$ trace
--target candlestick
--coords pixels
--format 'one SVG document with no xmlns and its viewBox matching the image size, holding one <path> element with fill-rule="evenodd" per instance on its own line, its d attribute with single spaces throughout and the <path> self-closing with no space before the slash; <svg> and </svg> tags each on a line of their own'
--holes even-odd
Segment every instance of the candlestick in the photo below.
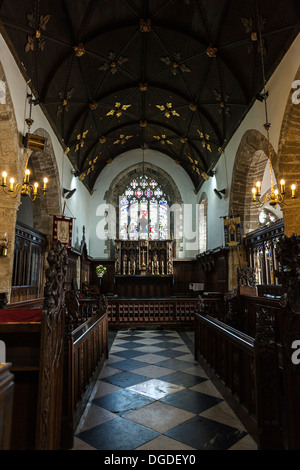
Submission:
<svg viewBox="0 0 300 470">
<path fill-rule="evenodd" d="M 13 192 L 14 178 L 10 178 L 10 191 L 12 191 Z"/>
<path fill-rule="evenodd" d="M 256 182 L 257 194 L 259 197 L 261 194 L 261 183 L 262 182 L 258 181 Z"/>
<path fill-rule="evenodd" d="M 25 172 L 25 181 L 23 182 L 28 183 L 29 183 L 30 170 L 28 169 L 26 169 Z"/>
<path fill-rule="evenodd" d="M 5 186 L 6 186 L 7 171 L 6 173 L 5 170 L 2 174 L 2 185 Z"/>
<path fill-rule="evenodd" d="M 296 186 L 297 185 L 293 184 L 291 185 L 292 195 L 292 196 L 290 197 L 295 198 L 295 194 Z"/>
</svg>

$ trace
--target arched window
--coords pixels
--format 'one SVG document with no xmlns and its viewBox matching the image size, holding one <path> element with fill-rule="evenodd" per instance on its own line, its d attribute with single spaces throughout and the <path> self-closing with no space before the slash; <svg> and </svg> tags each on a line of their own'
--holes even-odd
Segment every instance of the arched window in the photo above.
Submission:
<svg viewBox="0 0 300 470">
<path fill-rule="evenodd" d="M 138 240 L 142 239 L 157 240 L 163 240 L 169 238 L 168 207 L 167 196 L 156 181 L 146 176 L 142 176 L 133 180 L 121 195 L 119 205 L 119 238 L 122 240 Z"/>
<path fill-rule="evenodd" d="M 199 207 L 199 252 L 201 253 L 206 251 L 207 249 L 207 201 L 204 199 L 200 202 Z"/>
<path fill-rule="evenodd" d="M 6 83 L 2 80 L 0 80 L 0 104 L 6 104 Z"/>
</svg>

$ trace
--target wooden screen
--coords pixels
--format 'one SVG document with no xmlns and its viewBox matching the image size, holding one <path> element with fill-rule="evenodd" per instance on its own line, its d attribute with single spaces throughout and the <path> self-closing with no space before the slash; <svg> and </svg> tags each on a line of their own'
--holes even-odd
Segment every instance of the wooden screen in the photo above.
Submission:
<svg viewBox="0 0 300 470">
<path fill-rule="evenodd" d="M 12 281 L 11 303 L 12 303 L 43 297 L 43 278 L 44 258 L 47 240 L 45 235 L 32 228 L 20 223 L 16 224 L 14 263 Z"/>
</svg>

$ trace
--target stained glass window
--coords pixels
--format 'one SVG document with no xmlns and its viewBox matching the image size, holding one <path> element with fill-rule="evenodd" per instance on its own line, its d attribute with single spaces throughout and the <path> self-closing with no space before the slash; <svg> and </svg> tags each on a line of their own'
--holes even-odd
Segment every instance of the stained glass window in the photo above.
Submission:
<svg viewBox="0 0 300 470">
<path fill-rule="evenodd" d="M 149 178 L 146 176 L 142 176 L 133 180 L 128 186 L 120 198 L 119 231 L 119 237 L 123 240 L 129 240 L 148 239 L 152 240 L 165 239 L 169 238 L 169 230 L 168 207 L 167 197 L 163 190 L 154 179 Z"/>
</svg>

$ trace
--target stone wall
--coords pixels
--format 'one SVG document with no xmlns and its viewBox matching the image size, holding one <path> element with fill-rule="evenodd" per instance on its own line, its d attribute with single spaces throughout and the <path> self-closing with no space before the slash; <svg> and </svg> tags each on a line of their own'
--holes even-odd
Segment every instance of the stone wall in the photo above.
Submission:
<svg viewBox="0 0 300 470">
<path fill-rule="evenodd" d="M 0 63 L 0 76 L 2 87 L 2 94 L 0 108 L 0 177 L 2 181 L 2 173 L 4 170 L 8 173 L 8 177 L 14 177 L 16 181 L 23 173 L 24 163 L 24 159 L 20 149 L 20 145 L 16 122 L 12 104 L 11 98 L 2 66 Z M 8 252 L 6 257 L 0 257 L 0 292 L 8 292 L 10 295 L 14 255 L 16 214 L 19 206 L 19 197 L 13 198 L 4 193 L 3 189 L 0 186 L 0 245 L 3 242 L 4 234 L 7 234 L 8 244 Z"/>
<path fill-rule="evenodd" d="M 35 130 L 30 131 L 47 138 L 47 143 L 44 152 L 32 152 L 29 159 L 29 167 L 33 174 L 30 179 L 32 182 L 36 180 L 42 184 L 43 177 L 47 176 L 49 180 L 48 192 L 45 198 L 33 202 L 34 227 L 50 237 L 52 230 L 52 214 L 60 213 L 61 197 L 61 190 L 56 160 L 49 135 L 43 129 Z M 2 66 L 0 65 L 0 78 L 2 86 L 1 89 L 2 94 L 0 105 L 0 179 L 4 169 L 8 174 L 7 183 L 10 177 L 14 177 L 15 182 L 22 182 L 23 178 L 26 161 L 26 156 L 23 147 L 23 136 L 19 134 L 9 89 Z M 10 292 L 12 279 L 14 256 L 15 229 L 17 214 L 20 204 L 20 194 L 13 198 L 4 192 L 0 186 L 0 245 L 6 232 L 8 240 L 8 253 L 6 257 L 0 257 L 0 292 Z"/>
<path fill-rule="evenodd" d="M 297 199 L 293 202 L 287 200 L 287 205 L 283 205 L 283 213 L 285 232 L 286 236 L 291 236 L 293 233 L 300 234 L 300 153 L 300 103 L 292 99 L 292 95 L 295 89 L 291 89 L 291 94 L 288 100 L 282 124 L 280 136 L 278 152 L 279 160 L 279 171 L 286 180 L 287 196 L 289 196 L 291 192 L 290 187 L 291 183 L 296 183 Z M 298 80 L 300 84 L 300 66 L 294 80 Z"/>
</svg>

